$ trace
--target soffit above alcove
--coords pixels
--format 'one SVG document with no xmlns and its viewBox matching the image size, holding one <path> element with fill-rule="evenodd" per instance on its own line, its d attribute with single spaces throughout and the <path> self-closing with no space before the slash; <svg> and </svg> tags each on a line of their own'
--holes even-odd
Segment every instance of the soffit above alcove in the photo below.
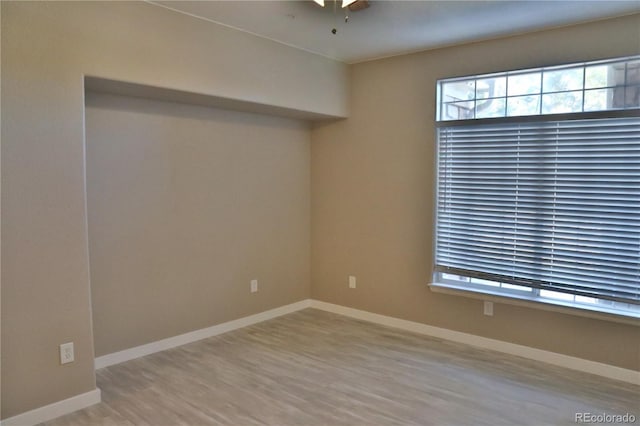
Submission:
<svg viewBox="0 0 640 426">
<path fill-rule="evenodd" d="M 242 112 L 261 114 L 315 122 L 347 118 L 341 116 L 337 116 L 261 103 L 253 101 L 237 99 L 170 88 L 154 86 L 140 83 L 128 82 L 93 76 L 84 76 L 84 84 L 85 91 L 104 93 L 148 99 L 210 107 Z"/>
</svg>

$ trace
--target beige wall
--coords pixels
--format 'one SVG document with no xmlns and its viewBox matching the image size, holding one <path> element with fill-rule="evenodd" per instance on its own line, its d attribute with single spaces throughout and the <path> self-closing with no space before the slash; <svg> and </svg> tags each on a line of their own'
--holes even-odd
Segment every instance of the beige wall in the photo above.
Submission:
<svg viewBox="0 0 640 426">
<path fill-rule="evenodd" d="M 84 107 L 83 74 L 256 102 L 309 112 L 341 116 L 347 113 L 348 81 L 347 65 L 141 2 L 3 2 L 1 27 L 2 89 L 2 419 L 94 389 L 93 350 L 90 304 L 88 246 L 85 203 L 83 111 Z M 75 341 L 76 362 L 59 366 L 58 344 Z M 243 306 L 237 315 L 259 309 L 275 301 L 266 299 L 261 303 Z"/>
<path fill-rule="evenodd" d="M 309 298 L 310 138 L 308 124 L 294 120 L 201 107 L 115 96 L 90 94 L 87 98 L 86 122 L 88 214 L 92 305 L 96 357 Z M 255 278 L 259 280 L 259 291 L 251 295 L 249 282 Z"/>
<path fill-rule="evenodd" d="M 639 16 L 349 66 L 141 2 L 5 2 L 1 4 L 2 106 L 2 381 L 2 419 L 95 389 L 84 162 L 84 111 L 83 74 L 254 102 L 319 114 L 347 116 L 351 96 L 353 117 L 345 121 L 317 126 L 311 133 L 311 190 L 312 296 L 322 300 L 600 361 L 639 370 L 638 328 L 499 304 L 493 318 L 482 316 L 479 301 L 430 293 L 425 284 L 430 280 L 432 251 L 434 82 L 436 78 L 623 55 L 640 52 Z M 255 312 L 282 302 L 266 291 L 244 299 L 247 277 L 254 278 L 254 261 L 263 290 L 276 277 L 289 276 L 286 286 L 296 281 L 292 270 L 263 271 L 270 259 L 247 251 L 248 267 L 224 271 L 218 276 L 243 303 L 236 312 L 228 310 L 207 313 L 204 301 L 195 315 L 170 333 Z M 215 170 L 189 170 L 181 158 L 182 182 L 164 182 L 164 188 L 191 183 L 198 176 L 211 177 Z M 76 343 L 76 363 L 59 366 L 57 345 L 69 341 Z M 92 115 L 138 116 L 141 110 L 94 108 Z M 99 353 L 138 342 L 138 336 L 125 335 L 121 341 L 105 342 Z M 202 290 L 202 276 L 189 276 L 195 294 L 218 299 L 218 292 Z M 235 130 L 251 132 L 266 122 L 256 117 Z M 200 252 L 180 261 L 198 263 L 201 271 L 210 270 Z M 348 291 L 345 278 L 350 274 L 358 275 L 358 289 Z M 214 241 L 211 235 L 188 242 L 187 248 Z M 192 120 L 156 106 L 173 121 Z M 300 128 L 280 120 L 281 131 L 296 133 Z M 300 143 L 284 158 L 292 161 L 304 144 Z M 152 175 L 167 179 L 166 170 L 148 170 Z M 164 150 L 176 148 L 170 139 L 164 141 Z M 165 219 L 150 213 L 156 227 Z M 145 323 L 156 336 L 166 332 Z M 194 211 L 181 211 L 178 222 Z M 213 199 L 195 199 L 194 204 L 209 202 Z M 303 275 L 304 264 L 293 268 Z M 304 297 L 304 283 L 300 283 L 300 296 Z M 165 286 L 164 297 L 174 291 Z M 266 216 L 276 212 L 265 207 Z"/>
<path fill-rule="evenodd" d="M 483 73 L 635 54 L 640 53 L 640 15 L 515 37 L 430 51 L 354 65 L 351 70 L 351 117 L 346 121 L 317 125 L 312 133 L 312 298 L 382 314 L 525 345 L 640 371 L 640 327 L 502 304 L 496 305 L 494 317 L 483 316 L 481 300 L 432 293 L 427 286 L 431 279 L 433 252 L 435 83 L 437 78 Z M 357 276 L 357 289 L 352 290 L 347 287 L 347 275 Z"/>
</svg>

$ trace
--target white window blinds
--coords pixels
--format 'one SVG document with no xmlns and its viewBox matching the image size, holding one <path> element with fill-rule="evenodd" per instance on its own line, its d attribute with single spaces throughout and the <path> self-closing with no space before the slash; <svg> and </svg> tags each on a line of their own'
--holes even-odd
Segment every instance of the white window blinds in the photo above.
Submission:
<svg viewBox="0 0 640 426">
<path fill-rule="evenodd" d="M 452 274 L 629 303 L 640 304 L 640 117 L 585 120 L 547 121 L 443 127 L 438 128 L 438 181 L 436 247 L 436 271 Z"/>
</svg>

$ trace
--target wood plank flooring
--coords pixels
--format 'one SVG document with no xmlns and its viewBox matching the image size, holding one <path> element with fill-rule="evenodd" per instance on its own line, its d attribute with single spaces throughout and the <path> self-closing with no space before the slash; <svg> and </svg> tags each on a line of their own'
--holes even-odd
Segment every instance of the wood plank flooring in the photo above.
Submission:
<svg viewBox="0 0 640 426">
<path fill-rule="evenodd" d="M 246 328 L 99 370 L 96 377 L 104 399 L 102 403 L 46 423 L 47 426 L 87 425 L 352 425 L 575 425 L 575 412 L 618 414 L 633 413 L 640 424 L 640 387 L 506 355 L 384 327 L 312 309 L 308 309 Z"/>
</svg>

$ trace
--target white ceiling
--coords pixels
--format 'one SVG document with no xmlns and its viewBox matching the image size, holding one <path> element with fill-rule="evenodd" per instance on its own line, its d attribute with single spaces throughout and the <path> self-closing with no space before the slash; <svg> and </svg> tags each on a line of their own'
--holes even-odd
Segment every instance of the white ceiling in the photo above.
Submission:
<svg viewBox="0 0 640 426">
<path fill-rule="evenodd" d="M 292 46 L 345 62 L 351 63 L 443 46 L 531 31 L 631 13 L 640 11 L 640 0 L 626 1 L 602 0 L 558 0 L 548 1 L 536 0 L 416 1 L 370 1 L 371 8 L 350 13 L 349 23 L 345 23 L 344 9 L 334 6 L 333 0 L 326 0 L 327 5 L 324 9 L 311 0 L 291 1 L 237 1 L 153 1 L 152 3 L 242 30 Z M 334 28 L 338 29 L 335 35 L 330 32 Z"/>
</svg>

